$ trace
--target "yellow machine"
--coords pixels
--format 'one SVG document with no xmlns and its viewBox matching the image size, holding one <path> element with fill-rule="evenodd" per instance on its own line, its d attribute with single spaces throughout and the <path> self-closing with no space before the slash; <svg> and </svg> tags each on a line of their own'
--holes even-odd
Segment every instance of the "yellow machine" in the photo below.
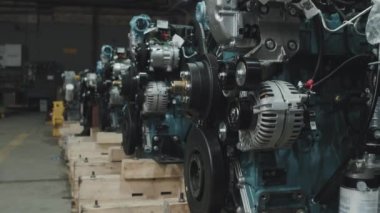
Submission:
<svg viewBox="0 0 380 213">
<path fill-rule="evenodd" d="M 52 117 L 53 133 L 52 131 L 53 136 L 57 137 L 60 136 L 60 127 L 62 127 L 64 122 L 64 110 L 65 110 L 63 101 L 54 101 L 53 104 Z"/>
</svg>

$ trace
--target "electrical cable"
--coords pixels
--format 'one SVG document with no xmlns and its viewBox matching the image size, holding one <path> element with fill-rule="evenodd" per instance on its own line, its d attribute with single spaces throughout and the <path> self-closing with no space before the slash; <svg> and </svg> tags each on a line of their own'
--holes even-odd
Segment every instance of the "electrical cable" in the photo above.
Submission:
<svg viewBox="0 0 380 213">
<path fill-rule="evenodd" d="M 356 55 L 350 58 L 345 61 L 340 65 L 333 70 L 327 75 L 318 81 L 314 83 L 313 87 L 317 86 L 325 81 L 331 77 L 349 63 L 355 60 L 356 59 L 363 57 L 369 57 L 369 55 L 367 54 L 358 54 L 360 55 Z"/>
<path fill-rule="evenodd" d="M 315 79 L 320 69 L 322 61 L 324 50 L 324 36 L 322 27 L 321 22 L 320 20 L 316 19 L 315 20 L 316 31 L 316 35 L 318 38 L 318 46 L 319 44 L 318 51 L 318 57 L 316 65 L 314 70 L 313 75 L 311 79 Z"/>
</svg>

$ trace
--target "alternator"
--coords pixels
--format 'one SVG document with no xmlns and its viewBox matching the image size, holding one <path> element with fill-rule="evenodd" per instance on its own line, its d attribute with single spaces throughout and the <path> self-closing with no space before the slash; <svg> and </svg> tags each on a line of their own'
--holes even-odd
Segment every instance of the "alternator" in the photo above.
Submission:
<svg viewBox="0 0 380 213">
<path fill-rule="evenodd" d="M 151 114 L 149 113 L 158 114 L 163 114 L 166 112 L 169 101 L 168 89 L 169 89 L 164 82 L 149 82 L 147 85 L 144 95 L 145 96 L 145 100 L 143 106 L 143 114 Z"/>
<path fill-rule="evenodd" d="M 97 86 L 97 75 L 94 73 L 87 73 L 85 79 L 86 86 L 89 88 L 96 88 Z"/>
<path fill-rule="evenodd" d="M 170 72 L 175 69 L 178 68 L 179 64 L 179 48 L 173 45 L 159 45 L 157 44 L 155 45 L 150 46 L 150 70 L 153 71 L 155 67 L 156 68 L 163 69 L 168 72 Z"/>
<path fill-rule="evenodd" d="M 129 60 L 130 59 L 126 60 L 122 63 L 118 62 L 114 64 L 113 65 L 113 76 L 125 75 L 125 74 L 128 70 L 131 65 L 131 61 Z"/>
<path fill-rule="evenodd" d="M 256 105 L 253 107 L 254 119 L 253 123 L 249 129 L 245 130 L 239 130 L 239 143 L 237 144 L 237 148 L 242 151 L 246 151 L 258 149 L 269 149 L 289 147 L 296 140 L 300 133 L 304 123 L 303 120 L 303 103 L 306 99 L 306 95 L 300 94 L 296 88 L 290 83 L 282 81 L 267 81 L 262 83 L 258 91 L 255 96 Z"/>
</svg>

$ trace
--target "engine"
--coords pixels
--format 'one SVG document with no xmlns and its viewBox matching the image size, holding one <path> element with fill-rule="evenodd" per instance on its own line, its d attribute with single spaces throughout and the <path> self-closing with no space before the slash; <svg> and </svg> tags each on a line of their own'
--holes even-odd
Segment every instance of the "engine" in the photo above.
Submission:
<svg viewBox="0 0 380 213">
<path fill-rule="evenodd" d="M 172 92 L 178 95 L 184 110 L 196 124 L 189 131 L 184 150 L 186 195 L 192 212 L 338 212 L 338 205 L 341 212 L 378 212 L 378 165 L 358 162 L 368 162 L 368 152 L 372 162 L 376 162 L 378 142 L 377 115 L 377 72 L 378 50 L 374 47 L 377 30 L 368 31 L 376 21 L 366 18 L 369 11 L 374 9 L 370 1 L 275 1 L 269 0 L 227 1 L 207 0 L 197 4 L 194 30 L 196 54 L 183 65 L 181 79 L 173 82 Z M 365 201 L 371 202 L 370 207 L 366 207 Z M 354 203 L 353 197 L 358 198 Z"/>
<path fill-rule="evenodd" d="M 370 1 L 314 0 L 208 0 L 197 3 L 195 19 L 191 26 L 174 25 L 162 20 L 152 20 L 146 14 L 132 18 L 130 36 L 132 63 L 122 79 L 121 92 L 127 103 L 124 108 L 123 147 L 126 154 L 133 154 L 142 149 L 145 156 L 152 157 L 161 163 L 184 162 L 184 172 L 187 200 L 192 213 L 237 212 L 237 213 L 276 212 L 312 213 L 325 212 L 357 212 L 374 213 L 379 211 L 380 103 L 378 99 L 380 82 L 379 55 L 379 3 Z"/>
<path fill-rule="evenodd" d="M 181 162 L 183 159 L 183 145 L 186 134 L 191 124 L 190 120 L 182 113 L 182 103 L 173 91 L 172 82 L 180 79 L 180 62 L 182 57 L 181 50 L 187 48 L 185 44 L 185 36 L 190 36 L 191 26 L 179 26 L 170 24 L 165 20 L 151 20 L 147 15 L 141 15 L 132 18 L 131 23 L 130 42 L 132 45 L 130 51 L 134 59 L 133 64 L 123 79 L 122 93 L 127 101 L 127 105 L 124 109 L 125 124 L 123 128 L 123 146 L 126 154 L 131 154 L 136 153 L 136 148 L 142 151 L 144 155 L 153 157 L 157 162 L 164 163 Z"/>
<path fill-rule="evenodd" d="M 101 59 L 98 63 L 98 75 L 101 80 L 98 80 L 101 82 L 99 86 L 100 98 L 100 111 L 101 129 L 104 131 L 121 131 L 122 113 L 122 109 L 125 103 L 124 99 L 121 95 L 122 78 L 128 71 L 131 65 L 131 60 L 127 56 L 127 50 L 123 47 L 118 47 L 114 49 L 108 45 L 103 45 L 101 52 Z"/>
<path fill-rule="evenodd" d="M 80 105 L 81 123 L 83 127 L 83 132 L 79 135 L 84 135 L 89 136 L 90 134 L 90 130 L 92 126 L 92 114 L 93 108 L 96 102 L 97 102 L 98 86 L 98 79 L 97 74 L 90 71 L 90 70 L 87 69 L 80 73 L 79 99 L 80 103 Z"/>
<path fill-rule="evenodd" d="M 74 72 L 76 71 L 65 71 L 62 73 L 63 81 L 63 92 L 65 104 L 65 119 L 70 120 L 79 120 L 80 115 L 77 113 L 79 110 L 79 80 L 79 76 Z"/>
</svg>

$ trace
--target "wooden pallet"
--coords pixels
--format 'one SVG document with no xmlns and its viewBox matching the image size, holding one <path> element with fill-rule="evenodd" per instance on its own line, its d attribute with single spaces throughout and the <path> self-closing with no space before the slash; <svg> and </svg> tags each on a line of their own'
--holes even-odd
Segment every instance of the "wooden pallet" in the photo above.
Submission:
<svg viewBox="0 0 380 213">
<path fill-rule="evenodd" d="M 80 212 L 98 213 L 102 212 L 109 213 L 118 212 L 141 213 L 149 212 L 154 213 L 185 213 L 189 212 L 187 204 L 182 198 L 184 192 L 183 179 L 182 175 L 183 171 L 182 165 L 173 164 L 161 165 L 150 159 L 134 159 L 130 156 L 125 155 L 120 145 L 120 135 L 107 133 L 95 132 L 89 137 L 67 137 L 64 148 L 65 154 L 69 169 L 69 180 L 71 187 L 73 200 L 73 212 Z"/>
<path fill-rule="evenodd" d="M 78 198 L 79 208 L 81 212 L 84 207 L 88 208 L 96 203 L 120 203 L 120 209 L 130 208 L 134 201 L 149 201 L 153 200 L 155 205 L 159 206 L 160 209 L 152 212 L 161 212 L 165 199 L 179 199 L 183 194 L 184 190 L 182 178 L 182 174 L 183 170 L 181 165 L 173 164 L 160 165 L 150 159 L 125 159 L 122 161 L 121 174 L 119 175 L 99 175 L 82 177 L 81 182 L 79 185 Z"/>
<path fill-rule="evenodd" d="M 77 158 L 69 162 L 69 180 L 71 188 L 72 202 L 72 207 L 77 210 L 79 207 L 79 187 L 83 181 L 83 179 L 91 178 L 95 178 L 100 175 L 120 175 L 121 162 L 122 158 L 118 159 L 116 158 L 122 156 L 119 154 L 111 158 L 107 157 L 99 158 Z M 109 155 L 115 154 L 114 149 L 110 148 L 109 151 Z M 113 159 L 113 161 L 110 160 Z"/>
<path fill-rule="evenodd" d="M 65 156 L 66 160 L 70 161 L 79 158 L 86 158 L 90 159 L 97 158 L 109 158 L 109 149 L 112 147 L 117 147 L 115 148 L 120 151 L 117 153 L 112 153 L 112 156 L 116 156 L 117 154 L 121 152 L 121 141 L 116 142 L 114 141 L 106 141 L 102 140 L 100 141 L 94 140 L 94 136 L 84 137 L 75 137 L 69 136 L 66 143 L 64 147 L 65 151 Z M 114 135 L 110 133 L 109 135 Z M 106 133 L 102 135 L 107 135 Z"/>
</svg>

